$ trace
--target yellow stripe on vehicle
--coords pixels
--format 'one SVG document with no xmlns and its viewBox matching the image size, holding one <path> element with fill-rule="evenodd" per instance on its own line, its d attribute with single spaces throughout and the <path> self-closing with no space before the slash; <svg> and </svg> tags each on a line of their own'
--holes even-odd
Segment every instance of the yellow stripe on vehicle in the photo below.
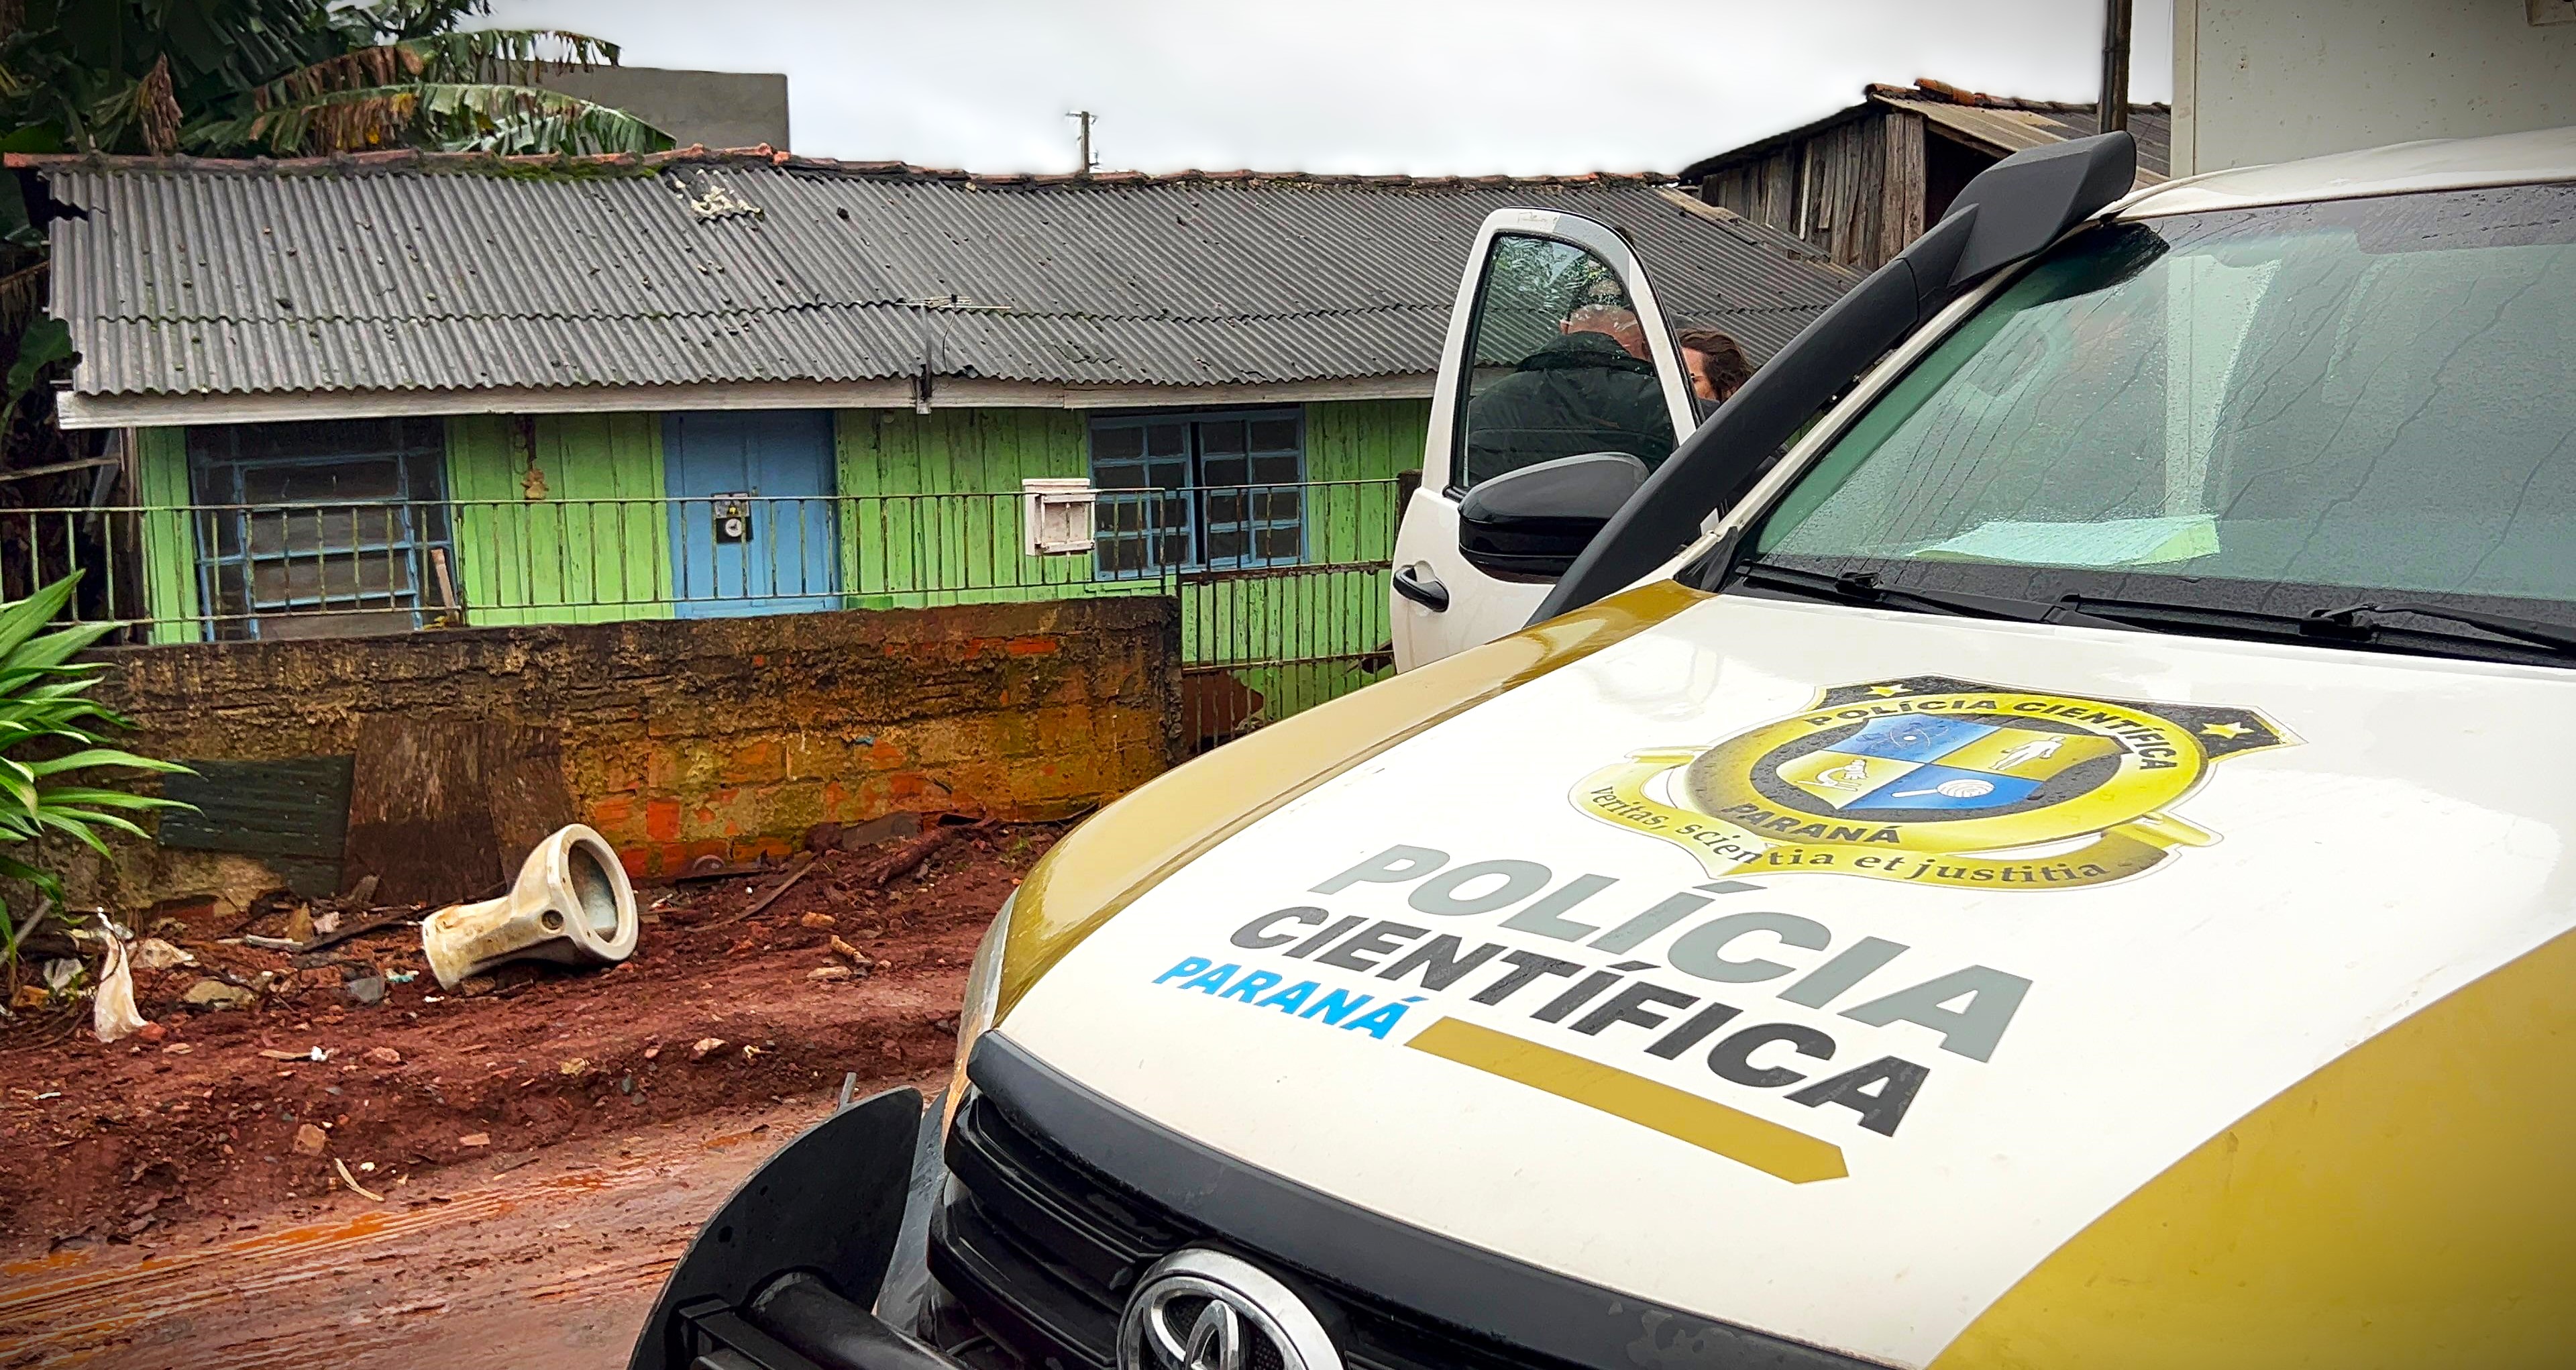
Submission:
<svg viewBox="0 0 2576 1370">
<path fill-rule="evenodd" d="M 1612 596 L 1587 608 L 1384 681 L 1259 730 L 1145 784 L 1059 842 L 1020 886 L 1007 939 L 998 1008 L 1004 1018 L 1035 981 L 1085 938 L 1170 874 L 1261 818 L 1365 760 L 1473 706 L 1623 641 L 1711 597 L 1673 581 L 1661 581 Z"/>
<path fill-rule="evenodd" d="M 1455 1018 L 1440 1018 L 1409 1041 L 1412 1048 L 1621 1118 L 1797 1185 L 1847 1176 L 1844 1153 L 1835 1145 L 1673 1087 L 1571 1054 Z"/>
<path fill-rule="evenodd" d="M 2271 1100 L 2130 1195 L 2038 1265 L 1977 1319 L 1934 1361 L 1934 1370 L 2228 1370 L 2563 1367 L 2576 1357 L 2576 1170 L 2567 1153 L 2576 1118 L 2576 937 L 2567 933 L 2397 1023 Z"/>
</svg>

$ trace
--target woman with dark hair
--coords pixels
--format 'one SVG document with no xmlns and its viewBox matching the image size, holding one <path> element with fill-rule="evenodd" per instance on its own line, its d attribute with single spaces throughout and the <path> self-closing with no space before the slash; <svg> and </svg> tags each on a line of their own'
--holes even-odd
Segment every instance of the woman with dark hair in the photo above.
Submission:
<svg viewBox="0 0 2576 1370">
<path fill-rule="evenodd" d="M 1751 376 L 1753 368 L 1737 341 L 1724 332 L 1711 329 L 1687 329 L 1679 332 L 1676 340 L 1689 371 L 1694 395 L 1709 405 L 1722 403 Z"/>
</svg>

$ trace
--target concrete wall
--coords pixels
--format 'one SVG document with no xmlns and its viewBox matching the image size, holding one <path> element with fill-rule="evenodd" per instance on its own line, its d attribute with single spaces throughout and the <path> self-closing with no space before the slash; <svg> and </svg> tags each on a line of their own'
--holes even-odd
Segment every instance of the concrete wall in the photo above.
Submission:
<svg viewBox="0 0 2576 1370">
<path fill-rule="evenodd" d="M 100 696 L 139 726 L 125 744 L 145 754 L 180 760 L 268 761 L 350 755 L 367 720 L 398 716 L 470 719 L 554 730 L 575 815 L 607 836 L 639 877 L 672 873 L 704 854 L 735 860 L 791 851 L 816 822 L 855 824 L 895 811 L 978 813 L 1011 820 L 1054 819 L 1083 811 L 1160 773 L 1179 748 L 1178 610 L 1169 598 L 1141 597 L 753 618 L 470 629 L 371 639 L 201 644 L 126 649 L 101 655 L 114 665 Z M 252 857 L 128 843 L 112 866 L 75 871 L 75 899 L 134 909 L 164 899 L 210 893 L 238 902 L 287 880 Z"/>
<path fill-rule="evenodd" d="M 2179 176 L 2426 138 L 2467 137 L 2576 124 L 2576 0 L 2175 0 L 2173 174 Z"/>
<path fill-rule="evenodd" d="M 574 97 L 624 110 L 666 131 L 683 147 L 699 143 L 711 148 L 747 148 L 765 144 L 782 151 L 790 147 L 788 77 L 773 73 L 743 73 L 627 67 L 603 67 L 551 73 L 540 83 Z"/>
</svg>

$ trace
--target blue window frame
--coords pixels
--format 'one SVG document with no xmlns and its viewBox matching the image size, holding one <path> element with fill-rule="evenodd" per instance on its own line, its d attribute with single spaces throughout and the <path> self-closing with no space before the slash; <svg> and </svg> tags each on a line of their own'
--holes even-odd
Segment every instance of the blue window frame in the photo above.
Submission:
<svg viewBox="0 0 2576 1370">
<path fill-rule="evenodd" d="M 439 418 L 407 418 L 191 428 L 188 439 L 196 518 L 197 564 L 202 602 L 216 615 L 215 636 L 228 638 L 341 636 L 409 630 L 453 602 L 444 482 L 445 433 Z"/>
<path fill-rule="evenodd" d="M 1095 566 L 1101 578 L 1134 578 L 1174 571 L 1243 569 L 1294 564 L 1306 559 L 1302 408 L 1102 415 L 1090 422 L 1090 458 L 1093 483 L 1100 490 L 1095 510 Z"/>
</svg>

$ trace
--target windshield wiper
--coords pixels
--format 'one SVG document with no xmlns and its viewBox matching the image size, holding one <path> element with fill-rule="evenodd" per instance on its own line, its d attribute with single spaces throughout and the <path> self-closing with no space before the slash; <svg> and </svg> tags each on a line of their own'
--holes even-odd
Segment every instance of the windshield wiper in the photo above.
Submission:
<svg viewBox="0 0 2576 1370">
<path fill-rule="evenodd" d="M 2367 644 L 2392 634 L 2426 637 L 2463 646 L 2510 649 L 2532 646 L 2576 657 L 2576 630 L 2534 620 L 2411 601 L 2363 602 L 2338 608 L 2291 614 L 2218 606 L 2068 595 L 2060 601 L 2081 607 L 2094 616 L 2136 627 L 2250 631 L 2275 638 Z M 2363 618 L 2382 614 L 2408 614 L 2464 624 L 2497 636 L 2474 635 L 2445 629 L 2366 623 Z"/>
<path fill-rule="evenodd" d="M 1813 572 L 1756 559 L 1736 564 L 1735 573 L 1741 580 L 1764 587 L 1885 607 L 1911 607 L 1946 614 L 2027 622 L 2132 629 L 2135 625 L 2089 614 L 2067 600 L 2045 602 L 1961 591 L 1900 588 L 1882 584 L 1874 573 L 1853 571 L 1832 574 Z"/>
<path fill-rule="evenodd" d="M 2576 629 L 2518 617 L 2486 613 L 2415 601 L 2361 602 L 2337 609 L 2313 611 L 2308 618 L 2371 637 L 2388 626 L 2362 623 L 2364 616 L 2403 614 L 2458 623 L 2562 652 L 2576 654 Z M 2405 628 L 2398 631 L 2425 633 L 2423 628 Z M 2448 637 L 2458 636 L 2442 631 L 2436 635 Z"/>
</svg>

